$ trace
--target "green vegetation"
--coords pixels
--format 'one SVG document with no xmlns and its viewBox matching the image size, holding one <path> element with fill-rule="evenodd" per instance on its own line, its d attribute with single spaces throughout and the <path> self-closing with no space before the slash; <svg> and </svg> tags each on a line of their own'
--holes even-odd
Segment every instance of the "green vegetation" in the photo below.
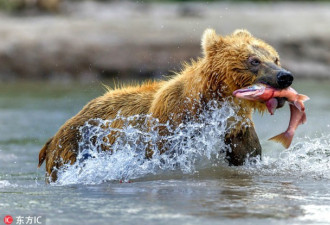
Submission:
<svg viewBox="0 0 330 225">
<path fill-rule="evenodd" d="M 17 12 L 27 10 L 41 11 L 56 12 L 60 3 L 61 0 L 0 0 L 0 10 L 2 10 L 8 12 Z"/>
<path fill-rule="evenodd" d="M 145 0 L 140 2 L 288 2 L 287 0 L 209 0 L 205 1 L 201 0 Z M 330 2 L 330 0 L 290 0 L 289 2 Z M 103 1 L 108 1 L 106 0 L 100 0 Z"/>
<path fill-rule="evenodd" d="M 0 0 L 0 9 L 8 12 L 17 11 L 21 9 L 22 9 L 23 5 L 22 3 L 23 3 L 22 1 L 18 0 Z"/>
<path fill-rule="evenodd" d="M 58 9 L 58 5 L 63 1 L 70 1 L 74 2 L 87 1 L 112 2 L 115 2 L 115 0 L 37 0 L 33 1 L 27 0 L 0 0 L 0 10 L 8 12 L 16 12 L 23 11 L 27 9 L 32 9 L 40 11 L 56 12 Z M 146 3 L 169 2 L 175 2 L 179 3 L 190 2 L 199 2 L 203 3 L 210 2 L 230 2 L 234 3 L 245 2 L 266 3 L 287 2 L 284 0 L 209 0 L 205 1 L 201 0 L 125 0 L 128 1 L 140 3 Z M 330 0 L 291 0 L 291 2 L 330 2 Z"/>
</svg>

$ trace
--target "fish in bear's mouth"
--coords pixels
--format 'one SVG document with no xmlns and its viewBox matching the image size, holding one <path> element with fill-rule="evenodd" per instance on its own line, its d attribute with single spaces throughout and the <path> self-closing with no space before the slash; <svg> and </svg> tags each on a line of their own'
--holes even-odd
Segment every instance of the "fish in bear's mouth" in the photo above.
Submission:
<svg viewBox="0 0 330 225">
<path fill-rule="evenodd" d="M 288 129 L 284 132 L 270 139 L 282 143 L 284 147 L 288 148 L 290 145 L 295 131 L 298 126 L 306 122 L 305 106 L 303 102 L 310 98 L 305 95 L 299 94 L 292 88 L 290 86 L 283 89 L 277 89 L 268 85 L 262 83 L 258 83 L 247 87 L 233 91 L 233 95 L 238 98 L 245 99 L 253 101 L 259 101 L 265 103 L 270 114 L 273 115 L 276 109 L 279 105 L 279 99 L 283 99 L 284 101 L 288 101 L 290 105 L 290 109 L 291 113 L 290 121 Z"/>
</svg>

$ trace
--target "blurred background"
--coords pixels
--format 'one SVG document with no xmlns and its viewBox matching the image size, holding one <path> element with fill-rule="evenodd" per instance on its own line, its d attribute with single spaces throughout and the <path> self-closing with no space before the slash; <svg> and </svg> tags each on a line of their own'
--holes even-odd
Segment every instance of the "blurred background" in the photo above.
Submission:
<svg viewBox="0 0 330 225">
<path fill-rule="evenodd" d="M 297 78 L 330 79 L 330 1 L 218 1 L 164 1 L 156 0 L 136 1 L 84 0 L 0 0 L 0 81 L 4 83 L 22 81 L 81 82 L 85 83 L 107 79 L 133 79 L 160 78 L 174 70 L 179 70 L 182 61 L 201 56 L 200 39 L 204 30 L 209 27 L 216 29 L 217 33 L 226 35 L 238 28 L 248 29 L 255 36 L 265 40 L 277 49 L 281 57 L 282 65 L 294 73 Z"/>
</svg>

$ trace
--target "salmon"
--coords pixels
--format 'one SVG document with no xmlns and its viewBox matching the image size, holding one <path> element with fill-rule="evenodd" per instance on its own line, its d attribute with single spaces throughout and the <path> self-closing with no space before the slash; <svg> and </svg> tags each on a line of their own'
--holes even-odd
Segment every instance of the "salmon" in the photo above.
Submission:
<svg viewBox="0 0 330 225">
<path fill-rule="evenodd" d="M 292 88 L 290 87 L 283 89 L 276 89 L 267 85 L 263 84 L 255 84 L 245 88 L 239 89 L 233 92 L 234 97 L 255 101 L 265 102 L 267 108 L 271 115 L 273 115 L 278 104 L 277 98 L 286 98 L 289 103 L 290 109 L 290 120 L 289 125 L 286 131 L 269 139 L 270 140 L 278 142 L 282 144 L 285 148 L 289 148 L 291 144 L 295 131 L 299 125 L 306 122 L 306 116 L 304 102 L 305 101 L 309 100 L 309 97 L 305 95 L 299 94 Z"/>
</svg>

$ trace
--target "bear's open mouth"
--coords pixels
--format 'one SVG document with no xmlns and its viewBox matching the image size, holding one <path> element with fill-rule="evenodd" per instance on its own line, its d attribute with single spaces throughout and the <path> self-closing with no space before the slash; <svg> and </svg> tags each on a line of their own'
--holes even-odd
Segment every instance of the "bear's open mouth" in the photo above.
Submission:
<svg viewBox="0 0 330 225">
<path fill-rule="evenodd" d="M 237 97 L 238 98 L 244 99 L 252 101 L 258 101 L 262 102 L 267 103 L 270 98 L 272 98 L 274 92 L 281 90 L 282 89 L 275 88 L 269 85 L 262 83 L 257 83 L 250 86 L 236 90 L 233 92 L 233 96 Z M 283 106 L 287 100 L 287 98 L 285 97 L 275 97 L 276 101 L 276 106 L 273 104 L 271 105 L 272 111 L 277 108 L 279 108 L 283 107 Z"/>
</svg>

